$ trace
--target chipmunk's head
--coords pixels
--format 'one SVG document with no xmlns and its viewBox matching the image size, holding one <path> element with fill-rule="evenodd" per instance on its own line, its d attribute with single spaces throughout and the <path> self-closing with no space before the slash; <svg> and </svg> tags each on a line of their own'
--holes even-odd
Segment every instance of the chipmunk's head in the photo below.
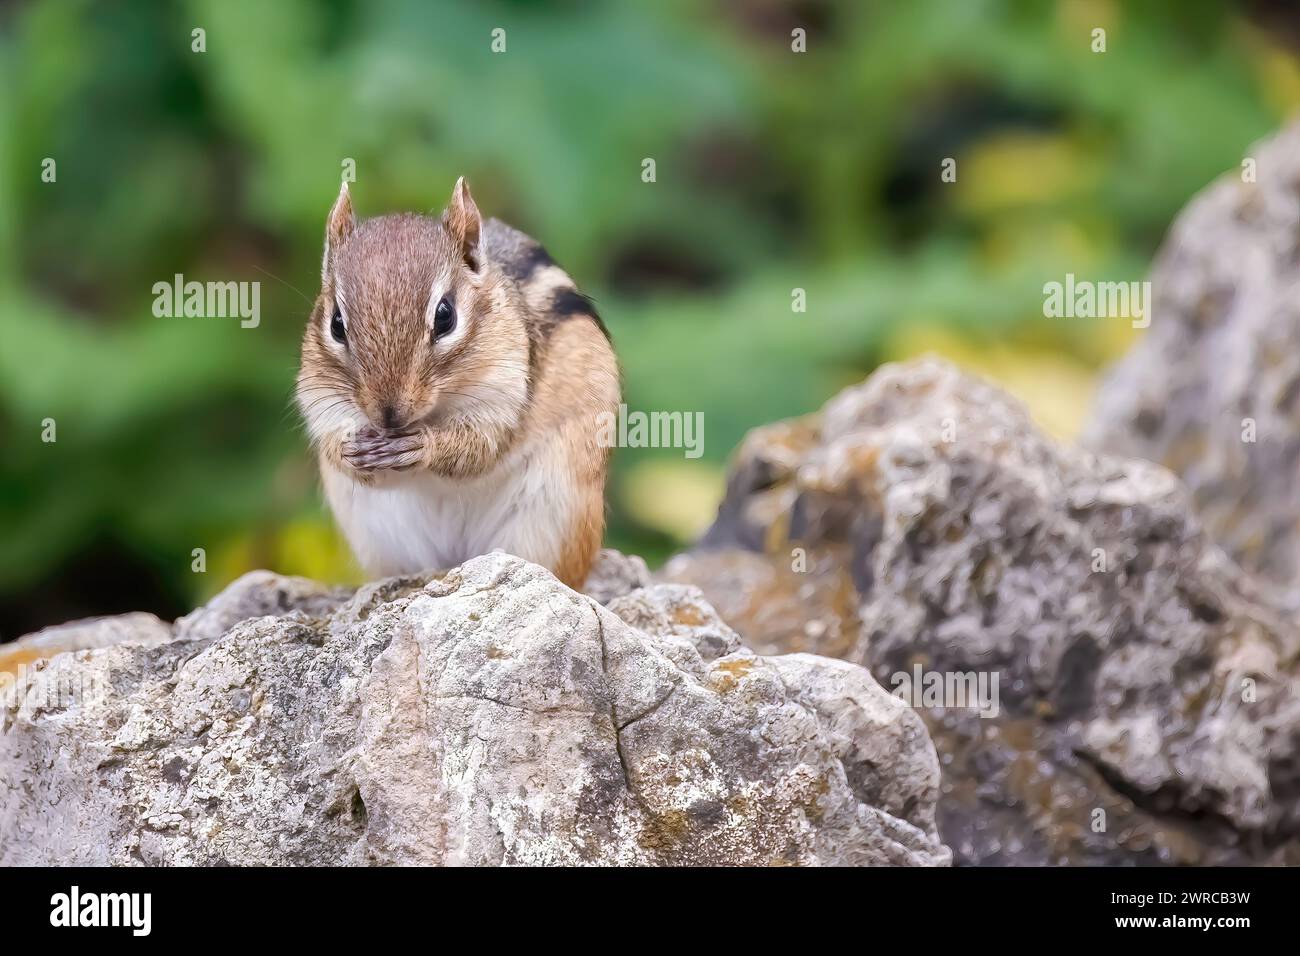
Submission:
<svg viewBox="0 0 1300 956">
<path fill-rule="evenodd" d="M 513 414 L 526 398 L 528 367 L 527 331 L 500 272 L 486 259 L 481 215 L 463 178 L 457 181 L 450 203 L 439 219 L 407 213 L 356 222 L 346 181 L 328 217 L 320 291 L 304 339 L 297 398 L 314 437 L 369 425 L 394 432 L 426 420 L 459 415 L 472 420 Z"/>
</svg>

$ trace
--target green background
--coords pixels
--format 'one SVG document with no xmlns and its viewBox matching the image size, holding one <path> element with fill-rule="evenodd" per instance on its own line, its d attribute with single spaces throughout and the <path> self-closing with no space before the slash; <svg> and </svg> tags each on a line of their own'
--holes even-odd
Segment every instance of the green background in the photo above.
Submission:
<svg viewBox="0 0 1300 956">
<path fill-rule="evenodd" d="M 88 1 L 9 4 L 0 15 L 0 639 L 72 617 L 142 608 L 173 617 L 253 566 L 347 582 L 357 576 L 321 505 L 313 465 L 290 400 L 302 325 L 317 288 L 322 227 L 347 157 L 357 163 L 353 197 L 360 215 L 441 208 L 458 174 L 468 175 L 481 208 L 537 236 L 596 300 L 619 348 L 631 408 L 704 412 L 704 457 L 688 461 L 679 450 L 620 450 L 612 479 L 610 543 L 659 559 L 703 529 L 717 504 L 726 458 L 748 427 L 811 410 L 882 362 L 931 349 L 1006 383 L 1054 433 L 1069 436 L 1085 412 L 1098 371 L 1132 341 L 1127 320 L 1043 319 L 1042 284 L 1075 275 L 1110 281 L 1141 278 L 1175 211 L 1216 175 L 1237 169 L 1251 142 L 1278 126 L 1300 101 L 1299 18 L 1285 3 L 1163 2 L 737 2 L 241 2 L 113 3 Z M 243 330 L 236 319 L 154 318 L 152 285 L 180 273 L 190 280 L 261 281 L 261 326 Z M 793 28 L 807 29 L 807 53 L 791 52 Z M 944 158 L 957 159 L 957 183 L 940 181 Z M 807 312 L 791 311 L 792 289 L 806 289 Z M 207 572 L 191 571 L 192 549 L 206 549 Z M 505 29 L 506 53 L 491 52 L 491 32 Z M 56 182 L 41 182 L 43 159 L 56 160 Z M 1091 51 L 1095 27 L 1107 30 L 1105 53 Z M 206 53 L 191 50 L 193 29 L 206 30 Z M 57 442 L 41 441 L 43 420 L 55 419 Z M 641 181 L 644 158 L 656 160 L 656 182 Z"/>
</svg>

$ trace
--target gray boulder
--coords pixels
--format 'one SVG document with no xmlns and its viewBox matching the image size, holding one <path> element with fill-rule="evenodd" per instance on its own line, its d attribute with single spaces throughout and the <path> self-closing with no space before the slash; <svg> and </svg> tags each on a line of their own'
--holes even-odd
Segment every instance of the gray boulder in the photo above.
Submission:
<svg viewBox="0 0 1300 956">
<path fill-rule="evenodd" d="M 938 762 L 921 720 L 855 665 L 806 655 L 767 659 L 746 649 L 694 588 L 664 585 L 607 595 L 608 609 L 562 586 L 549 572 L 515 558 L 493 553 L 437 577 L 383 580 L 349 595 L 261 572 L 243 579 L 160 641 L 124 641 L 41 660 L 26 681 L 9 686 L 0 713 L 0 864 L 947 864 L 951 856 L 935 834 Z M 86 692 L 53 695 L 53 686 Z"/>
<path fill-rule="evenodd" d="M 61 653 L 114 645 L 126 641 L 148 644 L 169 641 L 172 637 L 172 626 L 151 614 L 136 612 L 117 616 L 90 618 L 53 626 L 0 645 L 0 685 L 13 682 L 23 675 L 23 671 L 41 660 Z"/>
<path fill-rule="evenodd" d="M 584 586 L 584 593 L 602 604 L 607 604 L 613 599 L 650 584 L 650 574 L 646 562 L 638 556 L 625 554 L 613 549 L 601 549 Z"/>
<path fill-rule="evenodd" d="M 1288 591 L 1287 606 L 1300 609 L 1300 367 L 1300 183 L 1300 123 L 1247 152 L 1256 164 L 1254 182 L 1245 182 L 1238 169 L 1198 196 L 1177 219 L 1150 275 L 1154 302 L 1149 330 L 1101 384 L 1084 442 L 1098 450 L 1160 462 L 1180 476 L 1191 492 L 1192 503 L 1206 528 L 1245 569 Z"/>
<path fill-rule="evenodd" d="M 749 644 L 771 651 L 856 634 L 848 659 L 867 665 L 885 687 L 902 691 L 939 675 L 948 696 L 917 702 L 942 758 L 940 833 L 962 863 L 1195 863 L 1300 860 L 1300 699 L 1295 622 L 1264 599 L 1201 530 L 1180 481 L 1156 464 L 1091 455 L 1044 437 L 1020 404 L 996 388 L 935 360 L 889 366 L 830 401 L 821 414 L 751 432 L 736 458 L 719 518 L 700 547 L 669 562 L 662 578 L 697 584 L 709 599 L 742 612 L 730 620 Z M 821 579 L 805 601 L 792 608 L 789 595 L 800 577 Z M 845 568 L 856 592 L 850 610 L 841 598 Z M 961 696 L 983 677 L 985 693 Z M 755 584 L 737 597 L 736 581 Z M 780 582 L 765 595 L 761 581 Z"/>
</svg>

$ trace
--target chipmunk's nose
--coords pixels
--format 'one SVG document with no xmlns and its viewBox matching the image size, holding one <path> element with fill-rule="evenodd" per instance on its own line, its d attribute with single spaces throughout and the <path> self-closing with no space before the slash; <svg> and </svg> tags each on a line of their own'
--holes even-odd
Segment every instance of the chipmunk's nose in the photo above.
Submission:
<svg viewBox="0 0 1300 956">
<path fill-rule="evenodd" d="M 390 404 L 385 404 L 382 408 L 381 413 L 383 426 L 385 429 L 394 430 L 401 427 L 406 423 L 399 419 L 399 416 L 394 406 Z"/>
</svg>

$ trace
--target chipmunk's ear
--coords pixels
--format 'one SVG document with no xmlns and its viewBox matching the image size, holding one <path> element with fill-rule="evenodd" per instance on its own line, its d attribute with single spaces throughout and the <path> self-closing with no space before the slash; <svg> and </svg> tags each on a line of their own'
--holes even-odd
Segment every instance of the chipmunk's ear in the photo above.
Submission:
<svg viewBox="0 0 1300 956">
<path fill-rule="evenodd" d="M 355 226 L 355 218 L 351 202 L 347 181 L 343 180 L 338 198 L 328 216 L 322 265 L 322 279 L 330 271 L 334 256 L 344 240 L 351 234 Z"/>
<path fill-rule="evenodd" d="M 443 218 L 446 227 L 450 236 L 459 246 L 466 263 L 472 270 L 478 271 L 482 264 L 481 243 L 482 224 L 480 212 L 471 195 L 468 183 L 464 177 L 459 177 L 455 186 L 451 199 Z"/>
</svg>

